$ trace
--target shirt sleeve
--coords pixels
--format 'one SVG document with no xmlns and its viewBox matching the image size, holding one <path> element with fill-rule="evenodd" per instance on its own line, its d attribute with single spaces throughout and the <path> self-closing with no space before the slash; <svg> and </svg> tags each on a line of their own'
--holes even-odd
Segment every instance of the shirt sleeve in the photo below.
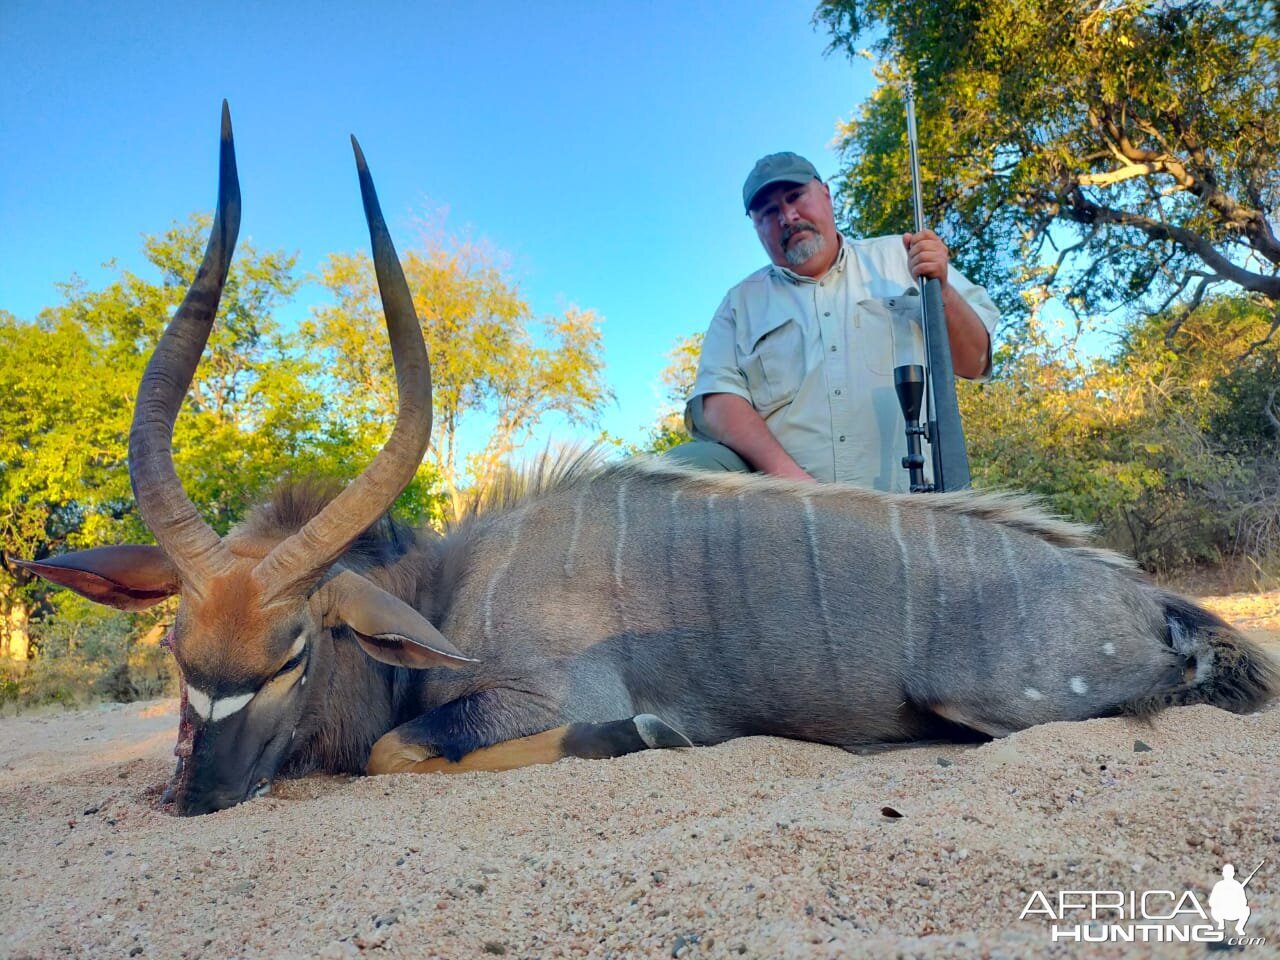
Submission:
<svg viewBox="0 0 1280 960">
<path fill-rule="evenodd" d="M 696 440 L 714 440 L 707 430 L 702 418 L 702 402 L 705 395 L 713 393 L 727 393 L 737 395 L 751 402 L 747 381 L 737 359 L 735 314 L 727 296 L 717 310 L 703 340 L 693 391 L 685 407 L 685 426 Z"/>
<path fill-rule="evenodd" d="M 977 315 L 988 331 L 988 346 L 986 360 L 983 372 L 980 376 L 972 379 L 976 382 L 986 382 L 990 380 L 992 368 L 992 352 L 995 331 L 1000 319 L 999 311 L 984 287 L 975 284 L 953 267 L 949 267 L 949 280 Z"/>
</svg>

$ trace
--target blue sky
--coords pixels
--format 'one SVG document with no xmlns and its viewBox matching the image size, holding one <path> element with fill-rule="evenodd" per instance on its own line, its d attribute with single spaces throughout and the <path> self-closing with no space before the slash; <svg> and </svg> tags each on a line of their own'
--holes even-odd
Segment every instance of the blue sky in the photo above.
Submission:
<svg viewBox="0 0 1280 960">
<path fill-rule="evenodd" d="M 281 3 L 66 3 L 7 0 L 0 7 L 0 140 L 0 307 L 27 319 L 59 299 L 55 284 L 77 273 L 95 287 L 107 281 L 106 259 L 141 272 L 140 239 L 214 203 L 218 113 L 224 96 L 232 107 L 244 204 L 242 235 L 260 248 L 297 251 L 300 272 L 315 272 L 328 252 L 362 249 L 366 240 L 347 135 L 356 132 L 368 157 L 394 237 L 402 249 L 413 243 L 415 219 L 448 208 L 447 229 L 484 238 L 510 255 L 512 273 L 537 314 L 561 311 L 571 303 L 602 314 L 608 378 L 618 396 L 600 426 L 625 440 L 641 440 L 659 405 L 658 375 L 676 337 L 703 330 L 726 289 L 765 260 L 740 204 L 741 181 L 757 156 L 785 148 L 807 154 L 825 176 L 835 172 L 834 129 L 871 91 L 870 65 L 823 53 L 828 39 L 809 24 L 815 2 Z M 295 323 L 323 293 L 306 286 L 280 319 Z M 572 437 L 564 425 L 553 425 L 556 440 Z"/>
</svg>

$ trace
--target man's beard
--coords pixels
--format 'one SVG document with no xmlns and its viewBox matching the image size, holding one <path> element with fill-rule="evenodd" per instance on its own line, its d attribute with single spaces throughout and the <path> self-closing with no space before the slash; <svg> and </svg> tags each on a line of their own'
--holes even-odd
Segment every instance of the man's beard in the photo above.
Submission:
<svg viewBox="0 0 1280 960">
<path fill-rule="evenodd" d="M 825 244 L 824 238 L 814 225 L 806 223 L 800 223 L 787 228 L 781 239 L 783 244 L 787 261 L 793 267 L 798 267 L 822 250 Z M 798 240 L 793 244 L 788 245 L 791 237 L 802 231 L 809 231 L 809 236 Z"/>
</svg>

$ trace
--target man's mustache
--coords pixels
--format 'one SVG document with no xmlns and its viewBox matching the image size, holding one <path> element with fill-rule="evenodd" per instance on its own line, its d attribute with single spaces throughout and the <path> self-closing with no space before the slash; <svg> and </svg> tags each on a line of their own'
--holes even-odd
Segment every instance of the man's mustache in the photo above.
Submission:
<svg viewBox="0 0 1280 960">
<path fill-rule="evenodd" d="M 794 235 L 802 231 L 810 231 L 816 234 L 820 233 L 816 225 L 810 222 L 805 221 L 801 221 L 794 224 L 789 225 L 783 229 L 780 239 L 781 244 L 785 249 Z"/>
</svg>

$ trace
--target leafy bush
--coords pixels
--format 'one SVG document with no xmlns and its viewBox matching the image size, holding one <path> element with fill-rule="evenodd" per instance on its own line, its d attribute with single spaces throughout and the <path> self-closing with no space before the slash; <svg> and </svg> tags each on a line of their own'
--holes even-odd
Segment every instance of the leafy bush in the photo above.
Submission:
<svg viewBox="0 0 1280 960">
<path fill-rule="evenodd" d="M 70 709 L 103 700 L 122 702 L 176 695 L 178 687 L 177 670 L 170 652 L 155 642 L 157 620 L 154 614 L 128 614 L 99 606 L 66 590 L 52 595 L 50 612 L 31 623 L 31 644 L 37 655 L 27 662 L 4 661 L 0 666 L 0 710 L 10 703 L 17 709 L 58 704 Z"/>
<path fill-rule="evenodd" d="M 1033 328 L 1019 353 L 1002 358 L 1000 373 L 989 385 L 963 385 L 960 394 L 977 486 L 1027 489 L 1045 496 L 1052 508 L 1079 521 L 1096 525 L 1107 543 L 1136 557 L 1146 569 L 1168 575 L 1197 566 L 1236 567 L 1246 576 L 1241 586 L 1263 587 L 1280 574 L 1280 422 L 1275 421 L 1280 370 L 1280 343 L 1264 341 L 1271 318 L 1243 301 L 1224 299 L 1207 304 L 1183 320 L 1172 340 L 1166 340 L 1167 323 L 1160 318 L 1134 321 L 1123 332 L 1123 346 L 1113 359 L 1078 359 L 1070 342 L 1055 341 Z"/>
</svg>

